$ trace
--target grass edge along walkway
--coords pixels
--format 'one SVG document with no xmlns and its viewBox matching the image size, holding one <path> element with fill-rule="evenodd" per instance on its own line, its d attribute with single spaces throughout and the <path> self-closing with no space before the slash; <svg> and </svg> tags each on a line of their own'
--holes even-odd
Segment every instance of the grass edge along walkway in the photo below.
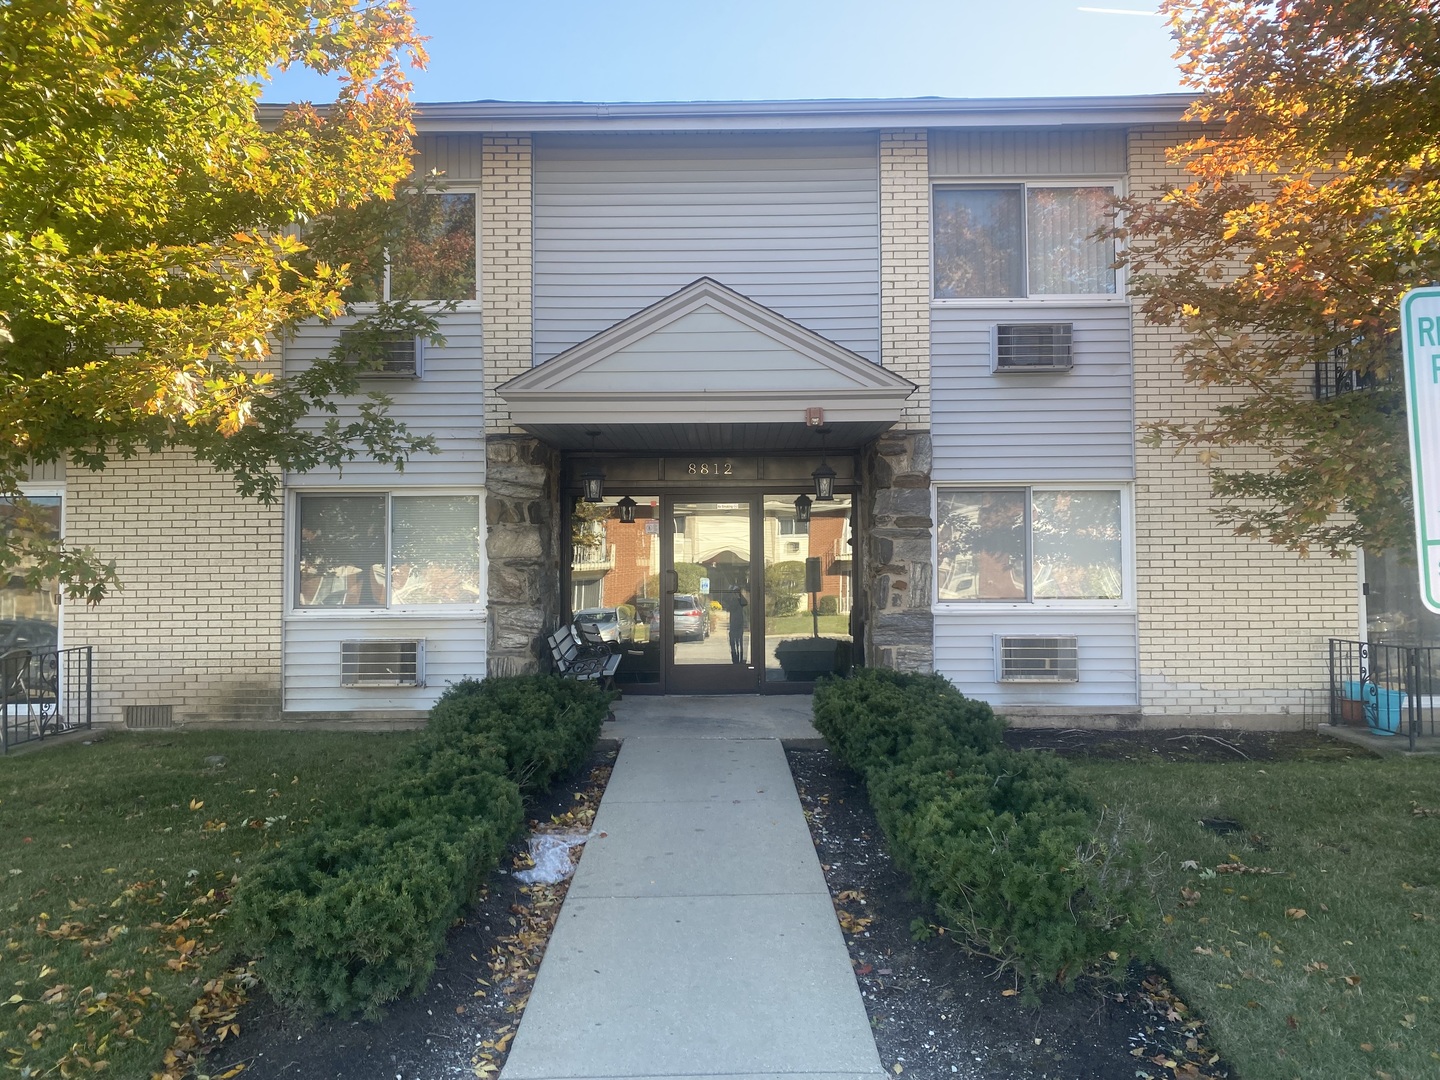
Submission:
<svg viewBox="0 0 1440 1080">
<path fill-rule="evenodd" d="M 1170 969 L 1178 992 L 1206 1018 L 1219 1050 L 1246 1080 L 1290 1080 L 1295 1077 L 1373 1077 L 1394 1080 L 1440 1075 L 1440 852 L 1440 758 L 1355 759 L 1332 762 L 1258 762 L 1230 764 L 1118 763 L 1072 760 L 1074 775 L 1109 806 L 1131 808 L 1151 856 L 1160 914 L 1153 936 L 1158 959 Z"/>
<path fill-rule="evenodd" d="M 21 1074 L 148 1076 L 162 1069 L 162 1057 L 198 1000 L 234 959 L 238 946 L 222 913 L 233 881 L 257 851 L 307 828 L 311 818 L 331 805 L 347 805 L 384 770 L 414 734 L 205 730 L 146 734 L 108 733 L 90 742 L 53 747 L 0 761 L 0 1044 L 1 1062 Z"/>
</svg>

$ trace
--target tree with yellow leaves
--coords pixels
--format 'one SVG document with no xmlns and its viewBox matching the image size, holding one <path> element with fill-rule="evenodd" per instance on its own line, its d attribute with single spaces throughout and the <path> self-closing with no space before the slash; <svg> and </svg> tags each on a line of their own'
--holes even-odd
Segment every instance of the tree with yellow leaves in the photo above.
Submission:
<svg viewBox="0 0 1440 1080">
<path fill-rule="evenodd" d="M 1300 551 L 1381 550 L 1410 543 L 1413 529 L 1397 335 L 1399 299 L 1408 288 L 1440 281 L 1440 4 L 1428 0 L 1165 0 L 1185 83 L 1199 94 L 1189 113 L 1199 132 L 1170 153 L 1191 178 L 1158 201 L 1134 197 L 1125 202 L 1121 228 L 1140 310 L 1153 323 L 1183 327 L 1188 335 L 1176 354 L 1189 382 L 1244 391 L 1200 421 L 1157 425 L 1153 437 L 1199 453 L 1209 466 L 1221 518 L 1240 532 Z M 1228 468 L 1226 450 L 1263 449 L 1275 464 L 1273 469 Z"/>
<path fill-rule="evenodd" d="M 278 470 L 340 464 L 360 454 L 397 463 L 428 444 L 386 417 L 382 401 L 367 401 L 351 422 L 303 423 L 307 414 L 332 410 L 335 395 L 355 392 L 356 365 L 337 356 L 287 380 L 271 370 L 270 344 L 300 320 L 337 317 L 351 269 L 295 238 L 307 224 L 384 207 L 411 170 L 410 86 L 403 65 L 425 60 L 407 3 L 358 0 L 7 0 L 0 7 L 0 290 L 0 494 L 14 499 L 31 460 L 98 469 L 117 456 L 178 447 L 233 477 L 241 493 L 274 498 Z M 71 595 L 98 601 L 114 576 L 93 552 L 72 551 L 17 530 L 0 541 L 0 568 L 39 580 L 58 577 Z M 277 123 L 261 123 L 255 105 L 269 71 L 300 64 L 338 79 L 333 106 L 289 108 Z M 403 327 L 426 323 L 426 313 L 396 309 L 387 316 Z"/>
</svg>

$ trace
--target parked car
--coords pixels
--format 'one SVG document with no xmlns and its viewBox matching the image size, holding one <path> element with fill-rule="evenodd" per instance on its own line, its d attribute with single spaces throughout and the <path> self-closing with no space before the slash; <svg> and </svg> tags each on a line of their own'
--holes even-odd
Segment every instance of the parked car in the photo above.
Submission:
<svg viewBox="0 0 1440 1080">
<path fill-rule="evenodd" d="M 676 594 L 673 598 L 674 637 L 676 641 L 686 640 L 702 641 L 710 635 L 709 620 L 704 598 L 691 594 Z"/>
<path fill-rule="evenodd" d="M 57 631 L 53 624 L 37 619 L 22 618 L 11 620 L 0 620 L 0 654 L 21 648 L 33 650 L 53 650 L 57 644 Z"/>
<path fill-rule="evenodd" d="M 577 627 L 584 627 L 615 649 L 634 641 L 635 611 L 629 604 L 616 607 L 588 608 L 575 613 L 574 622 Z"/>
</svg>

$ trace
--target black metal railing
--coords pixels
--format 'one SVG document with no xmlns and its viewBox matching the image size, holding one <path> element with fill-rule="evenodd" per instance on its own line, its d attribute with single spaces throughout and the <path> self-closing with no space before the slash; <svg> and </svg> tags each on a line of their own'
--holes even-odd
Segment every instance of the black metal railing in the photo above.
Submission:
<svg viewBox="0 0 1440 1080">
<path fill-rule="evenodd" d="M 1331 724 L 1367 727 L 1374 734 L 1407 737 L 1412 751 L 1420 735 L 1436 735 L 1436 713 L 1440 706 L 1440 646 L 1399 644 L 1338 639 L 1329 639 L 1329 712 Z"/>
<path fill-rule="evenodd" d="M 71 731 L 91 728 L 93 717 L 93 646 L 64 649 L 17 649 L 0 656 L 0 753 L 7 753 L 14 746 Z"/>
</svg>

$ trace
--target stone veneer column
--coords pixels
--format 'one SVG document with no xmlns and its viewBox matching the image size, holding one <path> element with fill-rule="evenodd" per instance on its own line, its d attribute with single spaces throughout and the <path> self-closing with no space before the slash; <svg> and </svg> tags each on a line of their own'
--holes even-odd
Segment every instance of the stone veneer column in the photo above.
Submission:
<svg viewBox="0 0 1440 1080">
<path fill-rule="evenodd" d="M 560 532 L 559 451 L 525 435 L 499 435 L 487 437 L 487 483 L 486 500 L 489 612 L 487 667 L 491 675 L 531 674 L 543 670 L 548 659 L 541 654 L 541 639 L 558 622 L 560 610 L 559 584 Z"/>
<path fill-rule="evenodd" d="M 929 672 L 933 667 L 931 467 L 930 406 L 930 199 L 927 131 L 899 130 L 880 134 L 881 310 L 881 361 L 885 367 L 918 385 L 906 404 L 899 427 L 865 449 L 861 461 L 861 493 L 857 523 L 862 552 L 861 601 L 867 663 L 908 671 Z"/>
<path fill-rule="evenodd" d="M 483 306 L 486 451 L 486 501 L 488 588 L 487 672 L 492 675 L 532 674 L 545 668 L 540 639 L 559 618 L 560 493 L 558 452 L 515 428 L 496 387 L 532 367 L 532 146 L 530 136 L 485 136 L 482 147 L 481 210 L 481 297 Z"/>
<path fill-rule="evenodd" d="M 891 433 L 865 449 L 861 462 L 862 498 L 859 531 L 863 546 L 865 654 L 868 663 L 905 671 L 928 672 L 933 668 L 933 617 L 930 604 L 934 580 L 930 483 L 932 442 L 928 432 Z"/>
</svg>

